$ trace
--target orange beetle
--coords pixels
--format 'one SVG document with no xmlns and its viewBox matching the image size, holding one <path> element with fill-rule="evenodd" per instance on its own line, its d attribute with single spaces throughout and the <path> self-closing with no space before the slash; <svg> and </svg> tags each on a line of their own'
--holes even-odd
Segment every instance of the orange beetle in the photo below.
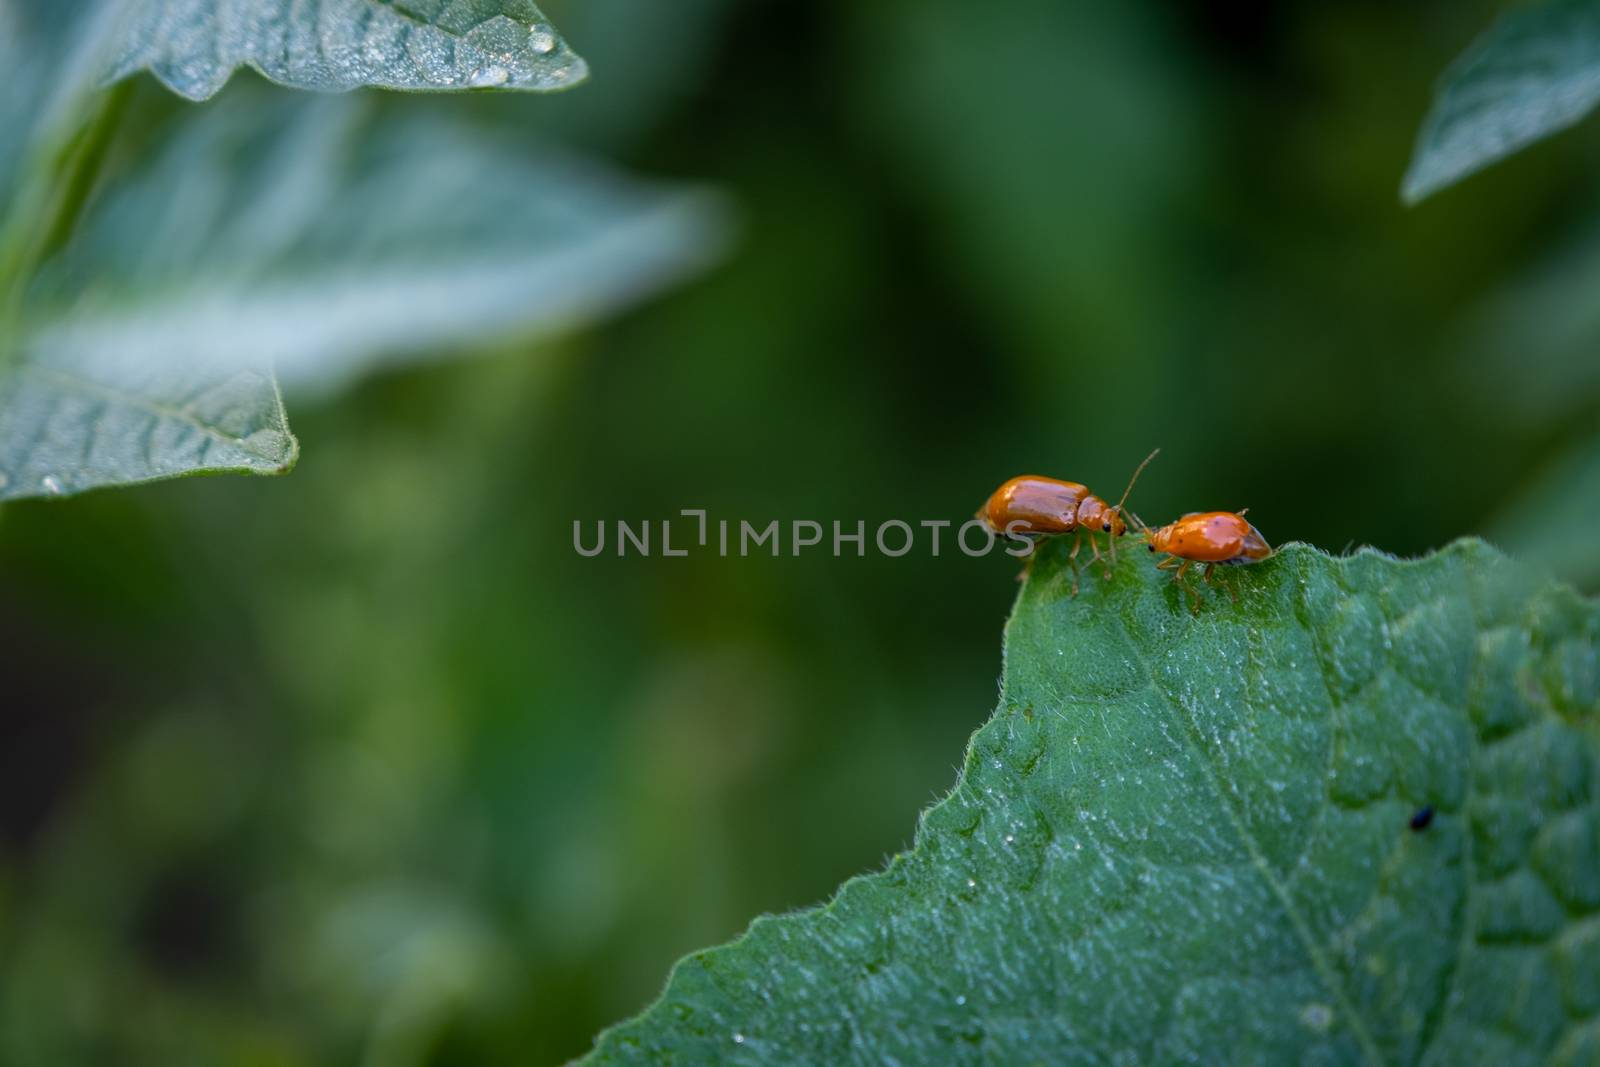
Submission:
<svg viewBox="0 0 1600 1067">
<path fill-rule="evenodd" d="M 1126 533 L 1123 506 L 1140 473 L 1160 450 L 1156 448 L 1136 469 L 1119 503 L 1113 506 L 1091 493 L 1085 485 L 1036 475 L 1022 475 L 1008 480 L 992 494 L 977 515 L 995 534 L 1036 539 L 1075 533 L 1079 535 L 1069 555 L 1074 573 L 1074 596 L 1078 591 L 1076 558 L 1081 547 L 1083 534 L 1088 532 L 1093 555 L 1090 562 L 1103 559 L 1092 532 L 1096 529 L 1108 534 L 1109 561 L 1103 563 L 1106 580 L 1111 577 L 1110 565 L 1115 562 L 1115 539 Z"/>
<path fill-rule="evenodd" d="M 1198 611 L 1199 595 L 1183 580 L 1186 571 L 1197 562 L 1205 564 L 1203 578 L 1210 585 L 1215 566 L 1251 564 L 1269 558 L 1274 552 L 1257 529 L 1244 518 L 1248 508 L 1237 513 L 1220 511 L 1188 514 L 1167 526 L 1143 530 L 1150 552 L 1167 552 L 1167 558 L 1157 565 L 1159 570 L 1177 566 L 1174 578 L 1190 596 L 1193 610 Z"/>
</svg>

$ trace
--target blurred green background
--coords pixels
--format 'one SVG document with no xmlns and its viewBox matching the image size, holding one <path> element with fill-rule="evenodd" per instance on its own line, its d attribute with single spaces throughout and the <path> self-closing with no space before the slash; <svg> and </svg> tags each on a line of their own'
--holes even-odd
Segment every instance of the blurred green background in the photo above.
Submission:
<svg viewBox="0 0 1600 1067">
<path fill-rule="evenodd" d="M 366 380 L 337 397 L 289 398 L 305 458 L 284 480 L 206 479 L 6 508 L 0 522 L 0 1062 L 20 1064 L 553 1064 L 583 1053 L 596 1030 L 643 1007 L 681 953 L 734 936 L 756 914 L 808 905 L 911 841 L 917 811 L 951 785 L 966 737 L 991 710 L 1015 568 L 1010 559 L 931 558 L 578 558 L 571 520 L 670 518 L 687 506 L 730 519 L 964 519 L 1004 477 L 1029 470 L 1080 480 L 1113 497 L 1150 447 L 1164 447 L 1132 501 L 1147 520 L 1245 504 L 1268 539 L 1417 553 L 1467 533 L 1487 533 L 1594 590 L 1600 582 L 1598 137 L 1592 128 L 1554 140 L 1409 211 L 1396 192 L 1434 77 L 1493 16 L 1488 3 L 1091 4 L 1020 0 L 996 10 L 948 0 L 823 4 L 569 0 L 544 6 L 596 71 L 591 85 L 560 95 L 387 100 L 531 138 L 560 137 L 641 173 L 718 185 L 738 209 L 739 241 L 711 274 L 604 325 Z M 148 119 L 187 108 L 145 85 L 131 106 Z"/>
</svg>

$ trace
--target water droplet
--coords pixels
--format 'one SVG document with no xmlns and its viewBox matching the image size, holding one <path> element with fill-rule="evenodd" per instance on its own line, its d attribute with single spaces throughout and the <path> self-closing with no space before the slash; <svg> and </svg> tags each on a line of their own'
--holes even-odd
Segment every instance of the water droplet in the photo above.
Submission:
<svg viewBox="0 0 1600 1067">
<path fill-rule="evenodd" d="M 966 1004 L 967 998 L 963 995 L 958 995 L 955 1002 L 958 1006 L 962 1006 Z"/>
<path fill-rule="evenodd" d="M 1014 843 L 1014 836 L 1010 834 L 1007 834 L 1004 839 L 1007 844 Z"/>
<path fill-rule="evenodd" d="M 530 33 L 528 40 L 529 48 L 534 52 L 541 55 L 548 54 L 556 48 L 556 36 L 547 29 L 535 28 Z"/>
<path fill-rule="evenodd" d="M 54 475 L 44 476 L 41 482 L 42 488 L 48 493 L 52 495 L 59 495 L 64 492 L 64 488 L 60 480 Z"/>
<path fill-rule="evenodd" d="M 737 1032 L 733 1034 L 733 1041 L 737 1044 L 743 1044 L 745 1041 L 745 1035 Z"/>
<path fill-rule="evenodd" d="M 975 888 L 977 884 L 975 880 L 969 878 L 967 881 L 968 888 Z"/>
<path fill-rule="evenodd" d="M 474 74 L 470 82 L 471 86 L 478 88 L 492 87 L 504 85 L 509 79 L 509 73 L 504 67 L 496 66 L 491 66 L 481 70 Z"/>
</svg>

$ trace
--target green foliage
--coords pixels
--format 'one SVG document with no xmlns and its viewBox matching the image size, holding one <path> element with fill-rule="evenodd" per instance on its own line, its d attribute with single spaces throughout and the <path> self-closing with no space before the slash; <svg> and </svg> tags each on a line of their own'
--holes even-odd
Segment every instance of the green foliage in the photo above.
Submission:
<svg viewBox="0 0 1600 1067">
<path fill-rule="evenodd" d="M 561 1063 L 654 998 L 673 959 L 733 937 L 755 915 L 806 906 L 909 843 L 914 813 L 949 788 L 963 744 L 994 704 L 998 627 L 1017 591 L 1009 559 L 580 559 L 571 551 L 570 517 L 674 518 L 684 505 L 729 517 L 966 517 L 997 480 L 1023 469 L 1057 473 L 1115 493 L 1149 446 L 1166 446 L 1134 495 L 1147 517 L 1250 503 L 1268 536 L 1417 553 L 1471 530 L 1540 538 L 1539 564 L 1594 545 L 1593 522 L 1522 496 L 1600 424 L 1600 383 L 1583 322 L 1594 278 L 1557 254 L 1594 218 L 1586 135 L 1563 138 L 1418 212 L 1396 211 L 1395 189 L 1431 79 L 1486 20 L 1484 5 L 1279 5 L 1269 18 L 1224 19 L 1220 6 L 1027 4 L 982 12 L 943 0 L 808 9 L 702 0 L 549 0 L 540 4 L 597 72 L 578 92 L 382 95 L 374 111 L 417 112 L 518 166 L 543 159 L 548 135 L 651 172 L 705 176 L 730 189 L 748 226 L 734 264 L 643 308 L 528 346 L 510 335 L 470 362 L 392 368 L 337 396 L 285 394 L 307 459 L 284 481 L 214 478 L 0 508 L 0 665 L 7 680 L 0 753 L 0 1063 L 24 1065 L 223 1063 Z M 205 114 L 138 75 L 102 190 L 148 179 L 154 152 Z M 1485 334 L 1477 313 L 1548 270 L 1567 287 Z M 1574 507 L 1597 499 L 1577 482 L 1556 499 Z M 259 85 L 245 70 L 215 103 Z M 4 115 L 33 113 L 7 92 Z"/>
<path fill-rule="evenodd" d="M 179 128 L 161 150 L 89 197 L 89 186 L 116 121 L 103 121 L 65 140 L 48 125 L 39 133 L 40 158 L 13 203 L 12 309 L 0 334 L 0 499 L 54 495 L 205 471 L 280 473 L 293 465 L 297 447 L 284 418 L 277 381 L 320 388 L 343 383 L 383 358 L 408 357 L 564 326 L 630 301 L 705 263 L 718 244 L 719 213 L 702 197 L 652 191 L 547 147 L 538 157 L 414 111 L 379 112 L 368 98 L 301 99 L 241 87 Z M 65 57 L 132 34 L 119 74 L 147 65 L 177 91 L 196 98 L 216 92 L 235 64 L 248 61 L 277 79 L 318 89 L 362 84 L 437 89 L 474 81 L 460 70 L 488 61 L 472 50 L 516 27 L 517 43 L 496 45 L 497 83 L 542 89 L 582 68 L 530 4 L 513 0 L 468 4 L 255 4 L 247 14 L 203 2 L 136 5 L 138 23 L 105 22 L 76 47 L 57 16 L 29 21 L 39 47 Z"/>
<path fill-rule="evenodd" d="M 0 375 L 0 500 L 70 494 L 107 485 L 124 485 L 192 474 L 228 472 L 278 475 L 293 467 L 299 445 L 290 432 L 276 384 L 269 370 L 179 370 L 145 367 L 119 360 L 100 362 L 68 355 L 25 356 Z"/>
<path fill-rule="evenodd" d="M 240 468 L 273 473 L 287 466 L 292 446 L 271 379 L 320 388 L 342 383 L 379 360 L 415 356 L 499 335 L 559 326 L 606 310 L 702 264 L 714 247 L 720 214 L 704 196 L 658 192 L 550 150 L 536 157 L 411 112 L 375 113 L 369 101 L 344 96 L 301 101 L 239 90 L 189 123 L 161 155 L 105 196 L 81 223 L 74 242 L 41 273 L 32 293 L 20 358 L 0 381 L 0 407 L 11 414 L 0 431 L 0 499 L 144 480 L 186 471 Z M 228 426 L 262 422 L 273 414 L 276 436 L 259 448 L 246 448 Z M 255 389 L 219 388 L 244 374 Z"/>
<path fill-rule="evenodd" d="M 146 68 L 177 93 L 199 101 L 215 94 L 238 66 L 250 65 L 276 82 L 302 89 L 345 90 L 363 86 L 413 90 L 472 88 L 562 89 L 577 84 L 588 71 L 531 0 L 325 0 L 311 5 L 287 0 L 132 0 L 111 74 L 116 78 Z"/>
<path fill-rule="evenodd" d="M 757 921 L 741 940 L 680 962 L 659 1004 L 603 1036 L 588 1063 L 979 1063 L 1149 1062 L 1324 1063 L 1593 1062 L 1600 1040 L 1591 1020 L 1600 1003 L 1600 669 L 1600 611 L 1565 587 L 1546 584 L 1471 540 L 1414 563 L 1366 550 L 1342 559 L 1294 544 L 1267 563 L 1222 574 L 1198 616 L 1145 558 L 1124 558 L 1112 584 L 1094 581 L 1074 600 L 1059 543 L 1035 567 L 1007 628 L 1005 676 L 997 715 L 974 736 L 956 789 L 923 816 L 914 847 L 878 874 L 849 881 L 826 908 Z M 1411 829 L 1412 814 L 1427 806 L 1437 811 L 1427 829 Z"/>
<path fill-rule="evenodd" d="M 1437 97 L 1421 131 L 1401 192 L 1408 202 L 1417 201 L 1541 139 L 1578 123 L 1600 102 L 1600 3 L 1595 0 L 1549 0 L 1506 13 L 1443 74 Z"/>
</svg>

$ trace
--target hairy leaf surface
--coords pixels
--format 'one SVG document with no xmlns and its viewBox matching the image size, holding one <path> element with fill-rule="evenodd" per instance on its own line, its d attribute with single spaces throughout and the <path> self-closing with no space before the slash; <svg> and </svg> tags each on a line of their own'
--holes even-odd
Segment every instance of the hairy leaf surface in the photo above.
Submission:
<svg viewBox="0 0 1600 1067">
<path fill-rule="evenodd" d="M 1266 563 L 1224 572 L 1207 598 L 1198 616 L 1142 553 L 1072 599 L 1062 544 L 1048 547 L 1025 586 L 1008 627 L 1000 707 L 973 739 L 955 791 L 923 815 L 914 846 L 879 873 L 849 881 L 825 908 L 757 920 L 739 941 L 682 960 L 657 1005 L 602 1036 L 588 1063 L 1068 1064 L 1169 1062 L 1411 1064 L 1594 1062 L 1600 1040 L 1600 828 L 1600 613 L 1594 604 L 1509 562 L 1479 542 L 1464 542 L 1414 563 L 1366 550 L 1342 559 L 1294 544 Z M 1431 823 L 1413 830 L 1413 817 L 1431 807 Z"/>
</svg>

